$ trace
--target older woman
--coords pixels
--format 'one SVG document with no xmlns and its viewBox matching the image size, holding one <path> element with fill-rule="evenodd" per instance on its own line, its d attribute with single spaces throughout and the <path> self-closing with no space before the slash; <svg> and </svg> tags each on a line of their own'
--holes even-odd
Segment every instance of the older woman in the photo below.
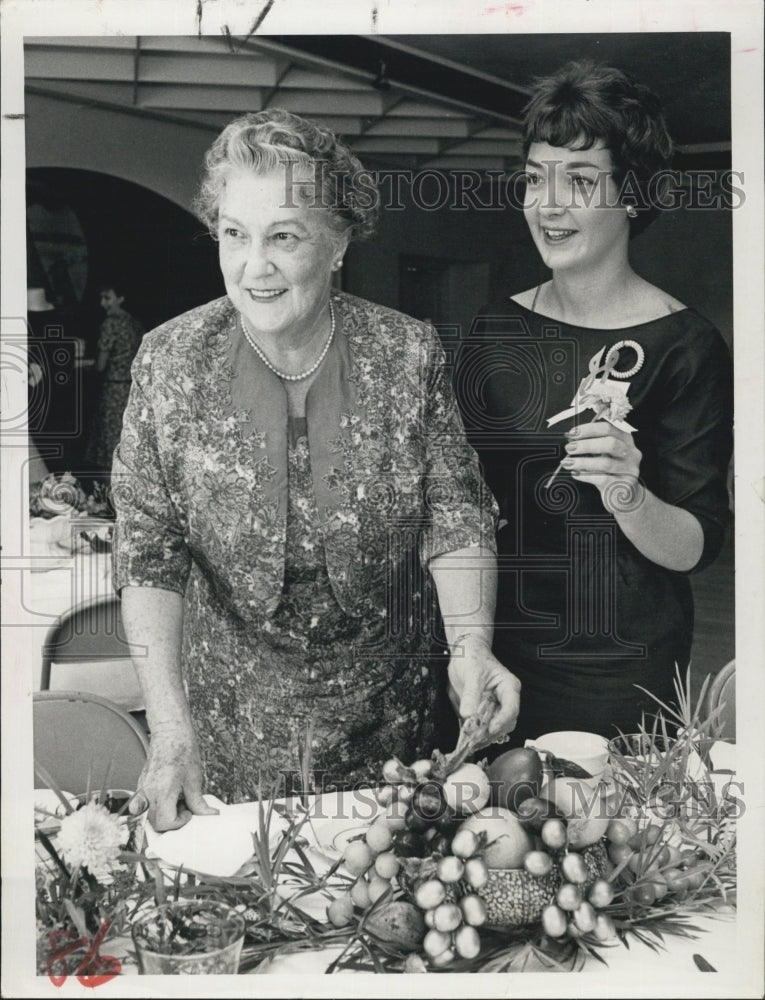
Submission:
<svg viewBox="0 0 765 1000">
<path fill-rule="evenodd" d="M 726 477 L 732 442 L 732 383 L 730 354 L 719 332 L 703 316 L 639 276 L 629 263 L 629 241 L 656 215 L 657 179 L 669 163 L 672 147 L 656 96 L 615 68 L 575 62 L 537 85 L 526 111 L 524 145 L 526 160 L 525 218 L 550 280 L 484 307 L 460 361 L 458 391 L 466 420 L 500 507 L 498 602 L 494 648 L 500 660 L 521 677 L 524 695 L 514 742 L 555 730 L 585 729 L 609 736 L 636 728 L 643 712 L 657 709 L 641 687 L 672 701 L 675 664 L 684 670 L 690 659 L 694 605 L 688 575 L 708 565 L 718 554 L 729 515 Z"/>
<path fill-rule="evenodd" d="M 486 694 L 497 700 L 495 732 L 511 730 L 518 710 L 518 684 L 490 653 L 495 590 L 494 509 L 466 440 L 433 329 L 392 310 L 334 291 L 331 284 L 351 238 L 369 233 L 375 216 L 370 177 L 332 133 L 284 111 L 243 116 L 224 130 L 208 153 L 199 211 L 218 241 L 227 295 L 165 324 L 146 337 L 133 368 L 133 387 L 113 468 L 118 516 L 115 570 L 127 635 L 144 653 L 135 656 L 152 732 L 150 757 L 140 784 L 155 828 L 173 828 L 209 808 L 201 797 L 203 760 L 209 789 L 231 800 L 252 798 L 284 770 L 296 769 L 307 736 L 315 767 L 333 781 L 373 777 L 392 753 L 409 760 L 430 750 L 435 682 L 427 591 L 433 578 L 451 652 L 448 674 L 461 714 L 470 714 Z"/>
</svg>

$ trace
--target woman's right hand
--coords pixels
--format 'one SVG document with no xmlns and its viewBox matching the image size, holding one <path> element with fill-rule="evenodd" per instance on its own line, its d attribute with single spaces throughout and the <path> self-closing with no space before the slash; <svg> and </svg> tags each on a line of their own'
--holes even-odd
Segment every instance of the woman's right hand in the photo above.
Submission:
<svg viewBox="0 0 765 1000">
<path fill-rule="evenodd" d="M 180 828 L 190 820 L 192 815 L 217 815 L 218 810 L 207 805 L 202 796 L 202 778 L 203 772 L 201 756 L 194 733 L 182 727 L 168 727 L 152 732 L 149 756 L 139 780 L 137 792 L 130 805 L 131 813 L 138 814 L 148 807 L 148 819 L 153 828 L 158 832 Z"/>
</svg>

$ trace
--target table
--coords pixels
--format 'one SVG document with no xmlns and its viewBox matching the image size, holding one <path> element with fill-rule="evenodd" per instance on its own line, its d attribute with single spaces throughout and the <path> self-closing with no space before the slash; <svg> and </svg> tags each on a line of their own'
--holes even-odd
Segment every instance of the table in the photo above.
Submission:
<svg viewBox="0 0 765 1000">
<path fill-rule="evenodd" d="M 692 915 L 695 937 L 666 936 L 664 948 L 653 950 L 630 935 L 628 948 L 618 942 L 600 952 L 607 964 L 589 958 L 581 972 L 562 977 L 538 965 L 516 972 L 485 974 L 458 982 L 461 992 L 474 996 L 592 996 L 600 992 L 610 996 L 667 996 L 700 997 L 752 995 L 757 927 L 721 904 L 713 912 Z M 269 804 L 249 803 L 227 805 L 208 795 L 207 802 L 221 811 L 215 817 L 194 816 L 181 830 L 158 834 L 145 824 L 147 855 L 158 859 L 168 885 L 175 879 L 178 867 L 222 877 L 253 871 L 247 864 L 253 853 L 252 833 L 258 830 L 260 810 Z M 341 851 L 346 837 L 362 831 L 379 809 L 371 789 L 330 793 L 309 801 L 310 823 L 301 830 L 307 841 L 305 848 L 318 875 L 326 871 Z M 348 995 L 348 969 L 337 979 L 323 976 L 340 951 L 337 946 L 279 955 L 263 962 L 247 973 L 273 977 L 257 990 L 258 995 Z M 355 995 L 396 995 L 453 996 L 453 975 L 394 981 L 365 973 Z M 108 953 L 122 962 L 121 995 L 163 995 L 160 979 L 136 977 L 130 937 L 109 938 Z M 272 850 L 289 824 L 285 816 L 300 808 L 297 799 L 275 802 L 268 839 Z M 729 774 L 713 776 L 728 781 L 735 772 L 735 747 L 719 743 L 711 749 L 715 770 L 727 769 Z M 299 905 L 318 921 L 324 919 L 327 897 L 316 892 Z M 234 982 L 226 979 L 227 995 L 252 995 L 252 989 Z M 279 895 L 294 897 L 295 887 L 284 882 Z M 736 984 L 743 984 L 743 992 L 733 992 Z M 335 853 L 328 852 L 327 844 L 335 845 Z"/>
</svg>

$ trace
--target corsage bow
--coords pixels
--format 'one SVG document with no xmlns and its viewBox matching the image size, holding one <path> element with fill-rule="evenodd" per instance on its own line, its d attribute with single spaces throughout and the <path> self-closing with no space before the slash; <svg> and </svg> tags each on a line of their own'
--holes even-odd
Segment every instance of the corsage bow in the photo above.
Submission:
<svg viewBox="0 0 765 1000">
<path fill-rule="evenodd" d="M 618 342 L 606 351 L 605 345 L 588 363 L 589 374 L 582 380 L 570 407 L 547 419 L 548 427 L 568 418 L 577 416 L 586 409 L 591 409 L 595 412 L 594 420 L 603 419 L 624 432 L 634 433 L 637 429 L 623 419 L 632 408 L 627 395 L 631 383 L 623 380 L 630 378 L 640 370 L 644 361 L 644 351 L 640 345 L 631 340 Z M 632 348 L 636 354 L 636 361 L 632 368 L 622 373 L 615 368 L 623 348 Z M 545 487 L 549 488 L 562 467 L 560 463 Z"/>
</svg>

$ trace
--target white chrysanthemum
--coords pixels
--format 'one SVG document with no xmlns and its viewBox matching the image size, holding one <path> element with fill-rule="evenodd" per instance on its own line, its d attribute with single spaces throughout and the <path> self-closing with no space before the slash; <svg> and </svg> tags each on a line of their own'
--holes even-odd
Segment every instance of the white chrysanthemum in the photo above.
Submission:
<svg viewBox="0 0 765 1000">
<path fill-rule="evenodd" d="M 89 802 L 82 808 L 70 814 L 62 820 L 57 842 L 61 857 L 73 867 L 81 866 L 98 879 L 110 878 L 112 872 L 117 865 L 120 851 L 128 836 L 127 827 L 118 817 L 109 813 L 105 807 L 94 802 Z"/>
<path fill-rule="evenodd" d="M 596 418 L 602 418 L 612 421 L 621 421 L 633 409 L 627 398 L 627 385 L 610 381 L 604 382 L 598 381 L 595 386 L 584 398 L 584 405 L 591 407 L 596 410 Z"/>
</svg>

